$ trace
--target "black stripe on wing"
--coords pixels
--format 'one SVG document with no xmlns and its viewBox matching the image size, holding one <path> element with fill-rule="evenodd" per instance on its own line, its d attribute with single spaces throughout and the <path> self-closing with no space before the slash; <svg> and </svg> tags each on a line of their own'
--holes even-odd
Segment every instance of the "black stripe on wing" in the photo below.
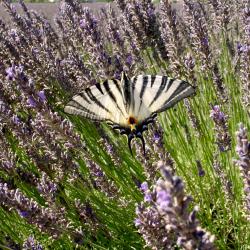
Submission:
<svg viewBox="0 0 250 250">
<path fill-rule="evenodd" d="M 115 85 L 117 89 L 123 98 L 123 94 L 122 91 L 121 86 L 116 79 L 112 79 L 112 81 Z"/>
<path fill-rule="evenodd" d="M 87 88 L 85 91 L 90 99 L 97 105 L 104 110 L 109 113 L 112 113 L 108 110 L 109 109 L 105 107 L 93 94 L 90 88 Z"/>
<path fill-rule="evenodd" d="M 140 98 L 142 99 L 146 89 L 149 79 L 149 77 L 148 76 L 144 76 L 142 82 L 142 84 L 140 94 Z"/>
<path fill-rule="evenodd" d="M 66 113 L 75 114 L 80 114 L 85 117 L 88 118 L 99 120 L 98 116 L 95 113 L 83 106 L 79 102 L 75 100 L 71 100 L 65 107 L 64 110 Z"/>
<path fill-rule="evenodd" d="M 127 74 L 123 73 L 123 80 L 124 84 L 123 82 L 124 90 L 124 98 L 125 102 L 124 104 L 126 108 L 127 112 L 129 110 L 131 103 L 131 94 L 130 85 L 130 81 L 126 75 Z"/>
<path fill-rule="evenodd" d="M 135 94 L 134 96 L 136 81 L 137 83 L 137 75 L 136 78 L 135 76 L 131 82 L 131 96 L 132 98 L 131 103 L 132 107 L 131 109 L 134 114 L 135 108 Z"/>
<path fill-rule="evenodd" d="M 109 83 L 109 81 L 112 81 L 112 83 L 115 83 L 113 80 L 105 80 L 103 84 L 106 91 L 109 96 L 113 102 L 119 110 L 124 117 L 125 117 L 125 115 L 123 111 L 119 105 L 115 96 L 110 88 Z M 119 87 L 118 83 L 116 82 L 117 84 L 115 84 L 115 85 L 119 92 Z"/>
<path fill-rule="evenodd" d="M 91 104 L 91 100 L 88 100 L 90 99 L 86 96 L 84 91 L 82 92 L 81 92 L 77 95 L 83 98 L 84 100 L 85 101 L 89 104 Z M 73 98 L 76 97 L 78 96 L 74 96 Z"/>
<path fill-rule="evenodd" d="M 151 88 L 152 88 L 155 82 L 156 78 L 156 76 L 152 75 L 151 76 Z"/>
<path fill-rule="evenodd" d="M 170 95 L 167 101 L 166 99 L 166 102 L 164 103 L 166 103 L 172 99 L 179 94 L 188 87 L 191 86 L 190 84 L 184 81 L 181 81 L 178 86 L 174 91 L 171 96 Z"/>
<path fill-rule="evenodd" d="M 183 99 L 192 95 L 195 93 L 195 88 L 187 82 L 183 81 L 181 81 L 179 85 L 169 98 L 168 98 L 159 110 L 157 110 L 157 112 L 161 112 L 173 106 L 178 102 Z"/>
<path fill-rule="evenodd" d="M 165 76 L 163 76 L 162 79 L 160 86 L 154 98 L 150 104 L 149 105 L 150 108 L 154 103 L 156 100 L 157 102 L 157 100 L 164 90 L 168 81 L 169 78 Z M 169 87 L 168 85 L 167 88 Z"/>
<path fill-rule="evenodd" d="M 143 100 L 143 96 L 145 92 L 147 86 L 149 82 L 149 78 L 146 74 L 142 79 L 140 94 L 139 97 L 140 95 L 140 105 L 137 113 L 140 113 L 141 107 Z"/>
<path fill-rule="evenodd" d="M 165 92 L 167 92 L 170 88 L 176 79 L 168 79 L 168 82 L 167 87 Z"/>
<path fill-rule="evenodd" d="M 104 95 L 104 93 L 101 87 L 101 84 L 100 83 L 96 83 L 95 85 L 98 90 L 99 90 L 102 95 Z"/>
</svg>

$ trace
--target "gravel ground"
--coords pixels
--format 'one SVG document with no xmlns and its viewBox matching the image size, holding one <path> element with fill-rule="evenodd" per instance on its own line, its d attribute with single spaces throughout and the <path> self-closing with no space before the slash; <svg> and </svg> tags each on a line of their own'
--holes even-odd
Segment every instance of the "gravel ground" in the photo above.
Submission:
<svg viewBox="0 0 250 250">
<path fill-rule="evenodd" d="M 55 18 L 54 17 L 57 12 L 59 5 L 59 3 L 26 3 L 26 6 L 30 9 L 32 9 L 42 13 L 51 21 Z M 84 3 L 86 4 L 82 4 L 82 5 L 90 8 L 96 10 L 98 10 L 106 5 L 109 5 L 106 3 Z M 8 22 L 9 21 L 9 17 L 4 8 L 0 3 L 0 19 L 4 19 L 3 20 Z M 175 3 L 175 7 L 178 8 L 180 8 L 182 0 L 179 0 L 178 3 Z M 17 10 L 19 11 L 21 9 L 19 5 L 20 4 L 13 4 L 15 5 Z M 112 4 L 110 4 L 114 6 L 116 5 Z"/>
</svg>

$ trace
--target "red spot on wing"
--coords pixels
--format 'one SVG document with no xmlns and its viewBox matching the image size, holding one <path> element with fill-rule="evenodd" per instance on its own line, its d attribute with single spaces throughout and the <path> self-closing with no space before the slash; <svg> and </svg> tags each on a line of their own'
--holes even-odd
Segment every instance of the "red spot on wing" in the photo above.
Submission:
<svg viewBox="0 0 250 250">
<path fill-rule="evenodd" d="M 130 125 L 137 124 L 138 123 L 137 119 L 131 116 L 128 118 L 128 124 Z"/>
</svg>

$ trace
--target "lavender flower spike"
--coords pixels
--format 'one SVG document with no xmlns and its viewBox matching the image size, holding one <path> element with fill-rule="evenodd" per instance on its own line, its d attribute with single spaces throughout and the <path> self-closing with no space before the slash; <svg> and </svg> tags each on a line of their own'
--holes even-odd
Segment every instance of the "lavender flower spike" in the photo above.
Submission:
<svg viewBox="0 0 250 250">
<path fill-rule="evenodd" d="M 247 129 L 242 125 L 244 124 L 239 124 L 239 129 L 236 133 L 237 140 L 236 151 L 239 157 L 239 159 L 235 161 L 236 165 L 239 167 L 243 181 L 244 185 L 245 196 L 244 203 L 245 210 L 247 214 L 247 218 L 250 222 L 250 174 L 249 176 L 250 170 L 250 142 L 247 135 Z"/>
<path fill-rule="evenodd" d="M 221 111 L 220 106 L 216 105 L 215 105 L 210 112 L 210 116 L 213 120 L 215 124 L 216 139 L 216 143 L 218 146 L 220 151 L 223 152 L 227 151 L 231 149 L 231 137 L 229 133 L 227 121 L 228 120 L 228 116 L 223 112 Z"/>
<path fill-rule="evenodd" d="M 137 206 L 136 212 L 137 216 L 135 220 L 135 224 L 145 241 L 147 246 L 153 249 L 174 249 L 176 245 L 183 249 L 189 250 L 193 249 L 206 250 L 212 250 L 216 249 L 214 243 L 215 237 L 200 227 L 199 222 L 196 217 L 198 209 L 196 206 L 193 211 L 189 212 L 188 206 L 191 201 L 191 197 L 185 195 L 184 188 L 184 184 L 180 178 L 172 175 L 168 168 L 164 164 L 161 160 L 158 164 L 158 168 L 161 169 L 162 177 L 156 183 L 151 190 L 147 188 L 145 189 L 148 186 L 144 183 L 142 188 L 141 188 L 144 194 L 144 202 Z M 151 199 L 147 199 L 150 195 Z"/>
</svg>

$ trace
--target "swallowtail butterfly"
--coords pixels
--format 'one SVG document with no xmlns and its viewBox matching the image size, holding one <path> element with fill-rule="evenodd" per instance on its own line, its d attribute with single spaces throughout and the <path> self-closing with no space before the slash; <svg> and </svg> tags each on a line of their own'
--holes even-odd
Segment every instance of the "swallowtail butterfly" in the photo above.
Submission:
<svg viewBox="0 0 250 250">
<path fill-rule="evenodd" d="M 185 81 L 158 75 L 141 75 L 135 76 L 130 79 L 127 77 L 125 73 L 122 73 L 121 81 L 116 79 L 107 80 L 87 88 L 83 91 L 73 97 L 71 101 L 65 106 L 64 111 L 70 114 L 80 115 L 93 120 L 100 121 L 105 121 L 115 129 L 120 130 L 120 133 L 128 136 L 128 144 L 131 154 L 131 142 L 133 138 L 140 138 L 142 142 L 144 152 L 145 154 L 145 142 L 143 136 L 143 132 L 148 129 L 148 125 L 152 123 L 157 114 L 170 108 L 183 99 L 195 93 L 195 88 Z"/>
</svg>

